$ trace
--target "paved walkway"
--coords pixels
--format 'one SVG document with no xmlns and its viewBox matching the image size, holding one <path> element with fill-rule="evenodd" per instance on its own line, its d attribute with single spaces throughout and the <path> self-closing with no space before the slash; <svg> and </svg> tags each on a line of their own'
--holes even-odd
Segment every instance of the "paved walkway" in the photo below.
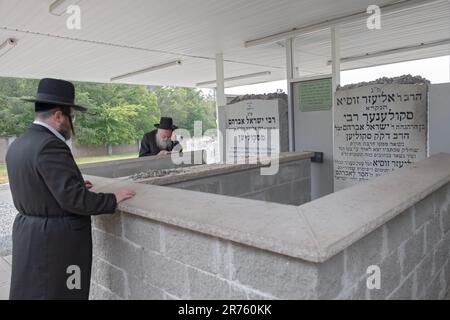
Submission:
<svg viewBox="0 0 450 320">
<path fill-rule="evenodd" d="M 0 257 L 0 300 L 8 300 L 9 298 L 10 277 L 11 273 L 11 256 L 6 256 L 8 257 Z"/>
</svg>

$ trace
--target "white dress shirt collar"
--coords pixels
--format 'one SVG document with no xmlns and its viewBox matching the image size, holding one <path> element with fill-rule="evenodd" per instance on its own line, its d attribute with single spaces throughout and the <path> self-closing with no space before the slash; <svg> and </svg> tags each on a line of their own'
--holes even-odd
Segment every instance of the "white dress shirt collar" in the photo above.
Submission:
<svg viewBox="0 0 450 320">
<path fill-rule="evenodd" d="M 64 142 L 66 142 L 66 138 L 65 140 L 64 136 L 51 126 L 45 123 L 38 120 L 36 120 L 32 123 L 39 125 L 40 125 L 46 128 L 51 131 L 54 135 Z"/>
</svg>

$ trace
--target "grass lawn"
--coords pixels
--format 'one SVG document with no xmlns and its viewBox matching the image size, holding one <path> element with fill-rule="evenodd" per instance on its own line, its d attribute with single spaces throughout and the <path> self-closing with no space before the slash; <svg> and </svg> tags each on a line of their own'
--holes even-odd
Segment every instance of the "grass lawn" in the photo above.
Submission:
<svg viewBox="0 0 450 320">
<path fill-rule="evenodd" d="M 122 154 L 107 156 L 85 157 L 83 157 L 75 159 L 77 163 L 77 164 L 81 164 L 92 163 L 108 161 L 126 159 L 135 158 L 139 157 L 137 153 L 124 153 L 126 154 Z M 8 179 L 6 167 L 6 164 L 0 163 L 0 184 L 8 183 Z"/>
</svg>

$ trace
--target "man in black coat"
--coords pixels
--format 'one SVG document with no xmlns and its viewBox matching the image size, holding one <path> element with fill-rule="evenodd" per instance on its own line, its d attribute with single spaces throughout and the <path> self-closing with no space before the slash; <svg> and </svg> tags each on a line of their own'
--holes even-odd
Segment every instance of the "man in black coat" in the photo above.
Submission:
<svg viewBox="0 0 450 320">
<path fill-rule="evenodd" d="M 181 146 L 178 141 L 172 141 L 171 139 L 174 129 L 175 131 L 178 127 L 173 124 L 173 119 L 168 117 L 162 117 L 159 124 L 154 124 L 157 129 L 145 134 L 141 142 L 139 157 L 153 156 L 158 155 L 166 155 L 173 151 L 181 152 L 182 150 Z"/>
<path fill-rule="evenodd" d="M 114 213 L 118 203 L 134 196 L 134 192 L 129 190 L 121 190 L 113 194 L 94 193 L 88 190 L 93 184 L 84 180 L 65 141 L 69 139 L 73 130 L 74 110 L 85 111 L 83 107 L 74 104 L 75 91 L 72 83 L 53 79 L 44 79 L 40 81 L 36 99 L 26 99 L 35 102 L 36 119 L 30 128 L 10 146 L 6 159 L 11 192 L 15 206 L 19 212 L 14 221 L 12 237 L 13 245 L 10 299 L 89 299 L 92 256 L 91 215 Z"/>
</svg>

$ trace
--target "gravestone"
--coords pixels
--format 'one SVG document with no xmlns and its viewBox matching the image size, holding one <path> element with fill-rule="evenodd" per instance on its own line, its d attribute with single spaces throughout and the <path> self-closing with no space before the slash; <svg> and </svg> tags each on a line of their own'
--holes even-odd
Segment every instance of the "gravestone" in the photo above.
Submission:
<svg viewBox="0 0 450 320">
<path fill-rule="evenodd" d="M 407 84 L 397 83 L 389 83 L 387 84 L 369 84 L 348 89 L 339 89 L 336 94 L 336 107 L 334 111 L 334 190 L 337 191 L 356 184 L 388 173 L 396 169 L 408 166 L 427 157 L 427 103 L 428 85 L 424 83 Z"/>
<path fill-rule="evenodd" d="M 233 162 L 256 156 L 268 156 L 288 151 L 289 146 L 288 137 L 288 115 L 287 100 L 283 99 L 250 99 L 236 102 L 226 106 L 219 107 L 219 129 L 222 136 L 220 140 L 220 149 L 222 153 L 222 161 Z"/>
</svg>

